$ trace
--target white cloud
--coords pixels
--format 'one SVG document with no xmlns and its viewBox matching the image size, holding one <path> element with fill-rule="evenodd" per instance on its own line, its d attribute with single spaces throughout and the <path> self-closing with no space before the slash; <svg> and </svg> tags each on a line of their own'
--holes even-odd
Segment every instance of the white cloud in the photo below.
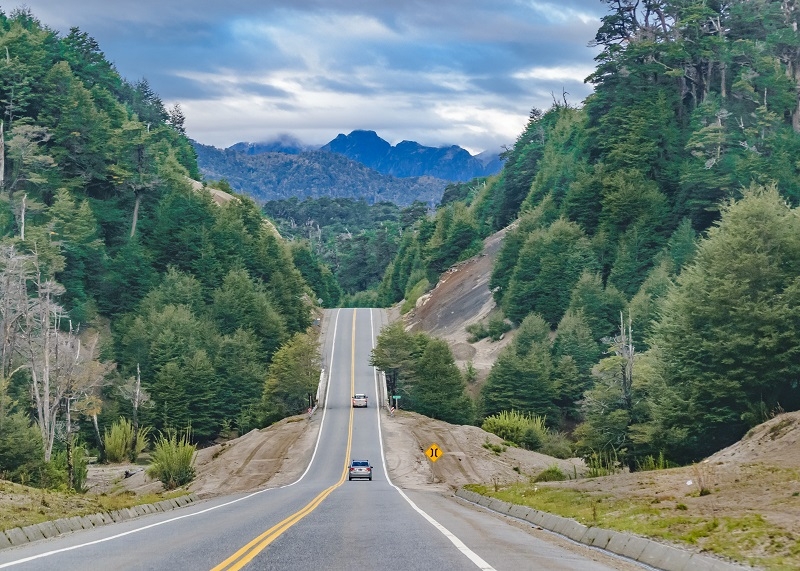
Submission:
<svg viewBox="0 0 800 571">
<path fill-rule="evenodd" d="M 583 82 L 585 78 L 594 72 L 595 68 L 588 65 L 577 65 L 575 66 L 559 66 L 547 67 L 537 66 L 528 68 L 514 74 L 514 78 L 525 80 L 567 81 L 574 81 Z"/>
<path fill-rule="evenodd" d="M 393 144 L 407 138 L 428 145 L 457 144 L 475 151 L 512 143 L 524 127 L 531 107 L 546 109 L 552 104 L 553 94 L 569 90 L 571 102 L 578 103 L 591 90 L 582 81 L 594 71 L 593 58 L 597 51 L 585 47 L 597 28 L 603 5 L 595 0 L 535 0 L 439 0 L 435 2 L 336 0 L 245 0 L 224 3 L 217 0 L 139 0 L 135 10 L 125 3 L 105 0 L 25 0 L 42 22 L 66 33 L 73 24 L 97 39 L 106 55 L 129 80 L 145 76 L 169 106 L 179 100 L 184 111 L 189 135 L 202 143 L 226 146 L 242 140 L 260 141 L 288 131 L 309 144 L 322 143 L 355 129 L 371 129 Z"/>
</svg>

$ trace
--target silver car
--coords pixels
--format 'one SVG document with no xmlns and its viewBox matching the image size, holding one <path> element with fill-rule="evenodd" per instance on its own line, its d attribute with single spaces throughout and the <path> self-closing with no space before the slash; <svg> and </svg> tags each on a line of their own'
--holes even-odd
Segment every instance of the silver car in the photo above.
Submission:
<svg viewBox="0 0 800 571">
<path fill-rule="evenodd" d="M 372 467 L 368 460 L 352 460 L 350 464 L 348 476 L 348 480 L 351 480 L 355 478 L 365 478 L 371 481 L 372 479 Z"/>
<path fill-rule="evenodd" d="M 352 405 L 355 409 L 355 407 L 368 407 L 368 398 L 366 394 L 358 393 L 352 396 Z"/>
</svg>

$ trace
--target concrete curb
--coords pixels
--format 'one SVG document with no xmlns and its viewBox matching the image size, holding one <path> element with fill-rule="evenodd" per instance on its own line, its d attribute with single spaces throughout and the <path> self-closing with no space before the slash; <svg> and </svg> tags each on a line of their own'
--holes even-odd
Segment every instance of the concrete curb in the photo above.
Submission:
<svg viewBox="0 0 800 571">
<path fill-rule="evenodd" d="M 587 527 L 574 520 L 523 506 L 512 504 L 460 488 L 454 495 L 496 512 L 523 520 L 586 545 L 599 548 L 642 563 L 663 571 L 745 571 L 753 568 L 730 563 L 714 557 L 688 551 L 639 536 L 595 527 Z"/>
<path fill-rule="evenodd" d="M 171 500 L 166 500 L 153 504 L 144 504 L 111 512 L 102 512 L 85 516 L 78 516 L 39 523 L 23 527 L 18 527 L 0 531 L 0 550 L 47 538 L 51 538 L 75 531 L 97 527 L 134 518 L 143 515 L 161 512 L 166 512 L 195 502 L 199 500 L 198 496 L 194 493 Z"/>
</svg>

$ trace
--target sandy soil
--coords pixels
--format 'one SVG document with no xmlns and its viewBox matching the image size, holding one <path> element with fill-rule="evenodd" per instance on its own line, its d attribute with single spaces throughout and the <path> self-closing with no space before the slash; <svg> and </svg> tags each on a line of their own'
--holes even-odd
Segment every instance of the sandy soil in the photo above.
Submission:
<svg viewBox="0 0 800 571">
<path fill-rule="evenodd" d="M 306 468 L 310 460 L 318 432 L 320 413 L 311 419 L 304 415 L 285 419 L 266 429 L 252 431 L 238 438 L 199 450 L 195 458 L 196 479 L 186 488 L 202 497 L 208 497 L 280 486 L 297 480 Z M 162 491 L 161 483 L 148 477 L 143 466 L 132 464 L 90 465 L 87 481 L 88 491 L 92 493 L 114 493 L 125 490 L 138 494 Z"/>
<path fill-rule="evenodd" d="M 771 523 L 793 534 L 800 534 L 800 412 L 782 414 L 753 429 L 744 439 L 693 466 L 665 470 L 618 474 L 606 477 L 580 480 L 576 482 L 548 484 L 565 486 L 599 495 L 606 495 L 617 498 L 645 498 L 664 507 L 673 507 L 680 503 L 685 505 L 690 513 L 708 518 L 759 514 Z M 698 493 L 702 485 L 712 493 L 702 496 Z"/>
</svg>

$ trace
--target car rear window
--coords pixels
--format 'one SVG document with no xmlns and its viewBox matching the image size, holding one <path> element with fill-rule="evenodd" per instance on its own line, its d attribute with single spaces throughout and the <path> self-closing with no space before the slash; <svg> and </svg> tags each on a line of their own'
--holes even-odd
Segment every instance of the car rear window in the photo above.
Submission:
<svg viewBox="0 0 800 571">
<path fill-rule="evenodd" d="M 368 466 L 368 462 L 364 461 L 354 461 L 353 464 L 355 466 Z"/>
<path fill-rule="evenodd" d="M 362 394 L 356 394 L 353 398 L 360 399 L 366 398 L 366 395 Z"/>
</svg>

